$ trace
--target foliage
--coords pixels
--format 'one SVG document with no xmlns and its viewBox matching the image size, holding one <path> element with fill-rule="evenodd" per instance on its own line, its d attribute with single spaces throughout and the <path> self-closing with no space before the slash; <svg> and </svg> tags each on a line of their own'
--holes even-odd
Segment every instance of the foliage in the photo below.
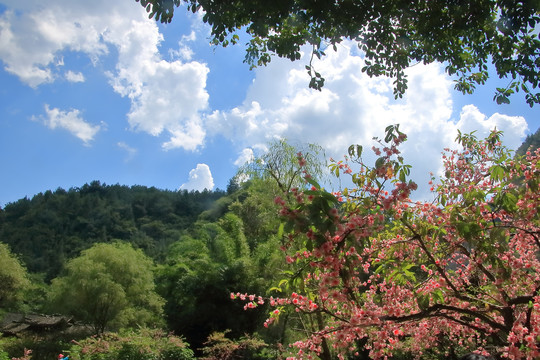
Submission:
<svg viewBox="0 0 540 360">
<path fill-rule="evenodd" d="M 0 310 L 13 310 L 20 306 L 24 295 L 24 291 L 28 288 L 30 284 L 26 270 L 17 257 L 12 254 L 7 244 L 0 243 L 0 271 Z"/>
<path fill-rule="evenodd" d="M 25 198 L 6 205 L 4 209 L 0 209 L 0 239 L 11 247 L 12 251 L 19 255 L 31 273 L 44 273 L 46 282 L 57 276 L 67 260 L 79 255 L 81 251 L 90 248 L 94 243 L 109 242 L 117 239 L 132 243 L 135 247 L 143 249 L 146 254 L 157 260 L 162 260 L 169 245 L 178 240 L 182 231 L 192 225 L 203 211 L 211 209 L 216 200 L 223 197 L 226 193 L 219 191 L 209 192 L 167 191 L 140 186 L 105 185 L 96 180 L 79 188 L 59 189 L 38 194 L 30 199 Z"/>
<path fill-rule="evenodd" d="M 7 352 L 4 351 L 0 345 L 0 360 L 10 360 L 10 358 Z M 1 337 L 1 332 L 0 335 Z"/>
<path fill-rule="evenodd" d="M 189 349 L 189 345 L 181 338 L 156 329 L 141 328 L 135 331 L 131 330 L 119 334 L 113 333 L 105 333 L 100 336 L 96 336 L 76 342 L 71 347 L 69 351 L 70 357 L 80 360 L 190 360 L 194 359 L 193 351 Z"/>
<path fill-rule="evenodd" d="M 528 150 L 529 151 L 533 152 L 537 149 L 540 148 L 540 127 L 535 133 L 527 136 L 525 140 L 516 151 L 516 155 L 520 156 L 524 156 Z"/>
<path fill-rule="evenodd" d="M 166 262 L 157 269 L 158 293 L 166 299 L 165 311 L 169 327 L 177 333 L 184 334 L 190 343 L 197 348 L 201 346 L 211 332 L 231 329 L 234 334 L 255 331 L 257 314 L 246 314 L 238 304 L 226 301 L 231 290 L 235 288 L 243 288 L 254 290 L 254 266 L 244 234 L 241 220 L 234 214 L 228 213 L 216 223 L 200 223 L 192 232 L 192 236 L 185 236 L 171 246 Z"/>
<path fill-rule="evenodd" d="M 156 294 L 153 273 L 153 262 L 139 250 L 135 250 L 130 244 L 117 242 L 110 244 L 96 244 L 91 248 L 83 251 L 80 256 L 69 261 L 66 266 L 66 275 L 53 279 L 51 286 L 51 303 L 54 310 L 64 314 L 71 314 L 80 320 L 92 325 L 98 334 L 110 327 L 116 329 L 126 327 L 159 324 L 162 313 L 163 300 Z"/>
<path fill-rule="evenodd" d="M 32 350 L 28 349 L 25 348 L 23 352 L 23 356 L 22 356 L 18 358 L 12 358 L 12 360 L 30 360 L 32 357 Z"/>
<path fill-rule="evenodd" d="M 337 354 L 340 358 L 366 349 L 374 359 L 400 354 L 454 356 L 474 350 L 493 353 L 515 359 L 535 359 L 539 357 L 540 321 L 540 192 L 540 150 L 515 159 L 500 143 L 500 132 L 493 132 L 486 140 L 478 140 L 472 135 L 459 134 L 457 140 L 463 149 L 459 151 L 448 150 L 443 156 L 445 173 L 438 183 L 431 184 L 436 198 L 433 202 L 421 201 L 413 202 L 408 198 L 417 185 L 407 180 L 409 168 L 399 154 L 398 145 L 407 138 L 396 126 L 389 126 L 382 148 L 372 147 L 379 157 L 372 167 L 362 161 L 362 147 L 354 146 L 349 149 L 350 162 L 336 164 L 339 174 L 349 174 L 356 187 L 334 194 L 326 192 L 311 177 L 306 179 L 313 188 L 300 192 L 295 206 L 284 206 L 282 212 L 287 220 L 287 259 L 296 269 L 284 284 L 299 278 L 295 287 L 281 289 L 281 297 L 271 297 L 268 301 L 274 308 L 266 324 L 274 322 L 286 313 L 295 312 L 311 315 L 318 322 L 304 330 L 309 332 L 308 337 L 293 344 L 298 359 L 305 359 L 314 354 L 326 360 Z M 262 300 L 238 293 L 232 296 L 247 301 L 247 307 L 257 307 Z M 359 167 L 359 171 L 351 171 L 355 162 Z"/>
<path fill-rule="evenodd" d="M 209 336 L 202 349 L 203 357 L 199 360 L 231 360 L 235 359 L 242 360 L 260 360 L 274 358 L 266 356 L 269 354 L 262 351 L 268 346 L 265 342 L 255 337 L 245 336 L 237 340 L 232 340 L 226 337 L 227 330 L 226 332 L 214 332 Z"/>
<path fill-rule="evenodd" d="M 280 220 L 276 217 L 279 207 L 275 204 L 274 199 L 280 193 L 273 180 L 255 178 L 243 183 L 241 190 L 237 192 L 237 199 L 229 205 L 229 211 L 237 216 L 242 220 L 244 233 L 250 248 L 253 251 L 256 247 L 265 243 L 270 239 L 277 234 L 276 230 L 279 226 Z"/>
<path fill-rule="evenodd" d="M 300 59 L 303 44 L 312 46 L 312 57 L 306 69 L 311 78 L 309 87 L 321 90 L 325 80 L 313 67 L 313 58 L 325 56 L 326 47 L 335 49 L 345 38 L 355 41 L 365 57 L 365 65 L 362 70 L 370 76 L 388 76 L 395 79 L 394 94 L 400 98 L 407 89 L 406 68 L 417 63 L 444 62 L 448 74 L 457 76 L 455 88 L 464 93 L 473 93 L 477 84 L 484 84 L 489 75 L 487 64 L 491 62 L 500 78 L 512 77 L 506 88 L 497 88 L 494 98 L 498 103 L 508 103 L 511 93 L 523 91 L 528 105 L 540 102 L 540 93 L 534 91 L 539 85 L 540 40 L 535 29 L 540 21 L 540 4 L 536 1 L 478 0 L 465 3 L 457 1 L 307 1 L 303 0 L 285 1 L 237 0 L 219 1 L 197 0 L 139 0 L 149 13 L 149 17 L 165 23 L 172 21 L 174 7 L 186 2 L 188 11 L 203 11 L 203 21 L 211 25 L 212 43 L 224 45 L 239 43 L 238 29 L 244 29 L 250 37 L 247 47 L 245 61 L 253 67 L 268 64 L 273 54 L 293 60 Z"/>
<path fill-rule="evenodd" d="M 243 177 L 267 180 L 266 186 L 273 185 L 277 186 L 279 192 L 274 196 L 290 193 L 291 189 L 302 186 L 303 182 L 303 175 L 306 171 L 313 176 L 320 178 L 323 176 L 323 167 L 325 166 L 324 151 L 321 147 L 315 144 L 292 144 L 281 138 L 270 143 L 266 152 L 260 156 L 245 164 L 239 171 L 238 177 Z M 303 160 L 302 166 L 299 165 L 298 156 L 301 152 Z M 271 187 L 267 190 L 272 191 Z"/>
<path fill-rule="evenodd" d="M 38 267 L 50 275 L 29 271 L 32 286 L 25 291 L 24 309 L 41 309 L 49 276 L 62 270 L 57 265 L 67 263 L 60 277 L 53 282 L 50 311 L 70 312 L 83 319 L 88 314 L 75 307 L 80 300 L 89 306 L 108 295 L 121 297 L 110 310 L 134 308 L 110 323 L 110 328 L 146 323 L 137 316 L 160 321 L 163 315 L 171 331 L 184 335 L 197 352 L 211 333 L 232 330 L 217 344 L 238 343 L 256 333 L 271 347 L 256 351 L 260 358 L 278 357 L 276 343 L 303 345 L 306 334 L 313 335 L 311 346 L 319 346 L 321 358 L 327 359 L 349 346 L 360 353 L 355 358 L 366 358 L 371 351 L 393 352 L 394 358 L 411 358 L 410 351 L 421 348 L 425 358 L 445 358 L 445 350 L 451 358 L 482 346 L 490 351 L 499 347 L 506 330 L 489 333 L 465 327 L 460 334 L 455 333 L 455 319 L 469 325 L 479 312 L 481 321 L 507 309 L 500 302 L 496 289 L 484 278 L 479 258 L 500 283 L 516 303 L 511 315 L 519 322 L 530 288 L 508 291 L 509 283 L 534 285 L 532 266 L 528 274 L 516 259 L 519 254 L 507 253 L 525 230 L 538 225 L 538 204 L 533 195 L 539 180 L 534 165 L 535 156 L 513 157 L 497 143 L 497 133 L 484 142 L 466 134 L 459 137 L 467 152 L 447 155 L 448 170 L 440 185 L 432 185 L 438 200 L 432 204 L 415 204 L 406 199 L 414 184 L 408 181 L 409 169 L 395 146 L 406 138 L 397 127 L 390 127 L 379 148 L 374 149 L 379 158 L 372 167 L 362 161 L 362 146 L 350 146 L 349 161 L 333 162 L 329 170 L 339 177 L 350 176 L 356 188 L 329 195 L 310 176 L 308 169 L 322 169 L 323 164 L 309 164 L 322 156 L 307 157 L 310 147 L 295 148 L 279 141 L 268 146 L 277 151 L 287 150 L 287 161 L 275 170 L 294 175 L 294 184 L 285 193 L 263 166 L 254 167 L 250 181 L 235 182 L 228 193 L 167 192 L 141 187 L 104 186 L 96 182 L 77 190 L 46 192 L 8 205 L 0 214 L 0 237 L 24 250 L 24 260 L 36 249 L 49 249 Z M 114 250 L 112 233 L 122 235 L 122 227 L 137 229 L 126 239 L 159 263 L 155 277 L 156 289 L 133 290 L 140 302 L 132 306 L 123 285 L 133 268 L 121 262 L 135 257 L 137 264 L 154 269 L 149 258 L 125 244 Z M 8 340 L 3 348 L 11 357 L 21 355 L 25 347 L 33 350 L 33 360 L 49 359 L 67 348 L 65 337 L 42 336 Z M 422 239 L 433 258 L 446 266 L 443 271 L 458 291 L 441 286 L 441 293 L 434 287 L 441 275 L 436 264 L 420 246 Z M 163 312 L 148 313 L 140 294 L 156 300 L 155 291 L 166 300 Z M 244 304 L 228 300 L 232 291 L 274 297 L 274 302 L 256 297 Z M 109 259 L 103 263 L 87 256 L 90 246 L 101 239 L 108 243 L 95 245 L 102 249 L 97 257 Z M 358 316 L 363 330 L 353 332 L 353 315 L 362 309 L 371 315 Z M 470 313 L 454 313 L 441 305 L 465 309 L 465 301 L 459 296 L 468 298 Z M 465 173 L 465 164 L 472 169 L 488 166 L 483 176 Z M 420 338 L 414 335 L 417 324 L 429 324 L 419 333 L 432 337 Z M 523 213 L 530 217 L 526 227 L 515 228 Z M 457 276 L 457 262 L 469 258 L 469 264 Z M 536 298 L 531 301 L 531 325 L 536 319 Z M 136 348 L 126 344 L 123 355 L 135 356 Z M 73 239 L 73 247 L 65 247 L 67 238 Z M 518 326 L 513 333 L 527 337 Z M 289 221 L 281 224 L 278 211 Z M 79 285 L 88 277 L 86 291 Z M 323 299 L 325 283 L 330 297 Z M 82 272 L 76 277 L 73 262 Z M 133 275 L 134 279 L 149 279 L 144 275 Z M 243 311 L 244 306 L 257 309 L 250 312 Z M 99 227 L 103 236 L 92 235 Z M 405 300 L 398 297 L 404 294 L 413 294 Z M 327 241 L 339 235 L 340 242 Z M 394 308 L 404 314 L 389 313 Z M 445 315 L 448 329 L 443 329 Z M 482 199 L 488 199 L 488 210 Z"/>
<path fill-rule="evenodd" d="M 69 346 L 69 341 L 74 337 L 56 333 L 54 336 L 50 336 L 42 334 L 46 336 L 25 335 L 16 337 L 10 337 L 4 336 L 0 341 L 0 350 L 4 350 L 9 359 L 14 359 L 29 360 L 29 358 L 36 360 L 56 359 L 58 354 Z"/>
<path fill-rule="evenodd" d="M 285 194 L 291 187 L 302 184 L 302 171 L 307 169 L 322 175 L 321 149 L 313 144 L 300 147 L 305 150 L 307 159 L 304 170 L 298 164 L 298 148 L 282 140 L 271 143 L 267 152 L 242 168 L 236 178 L 251 178 L 246 182 L 230 181 L 235 185 L 229 187 L 231 193 L 217 201 L 212 210 L 201 213 L 198 221 L 176 242 L 171 245 L 164 263 L 159 266 L 157 280 L 159 294 L 166 299 L 165 312 L 168 324 L 176 333 L 185 334 L 189 342 L 198 349 L 212 332 L 230 330 L 232 336 L 237 338 L 246 333 L 253 333 L 262 321 L 264 310 L 254 313 L 246 313 L 238 303 L 225 301 L 231 291 L 237 289 L 252 292 L 266 291 L 277 277 L 284 262 L 280 255 L 278 238 L 279 220 L 275 215 L 279 208 L 274 201 L 274 197 Z M 273 340 L 282 335 L 266 333 Z"/>
</svg>

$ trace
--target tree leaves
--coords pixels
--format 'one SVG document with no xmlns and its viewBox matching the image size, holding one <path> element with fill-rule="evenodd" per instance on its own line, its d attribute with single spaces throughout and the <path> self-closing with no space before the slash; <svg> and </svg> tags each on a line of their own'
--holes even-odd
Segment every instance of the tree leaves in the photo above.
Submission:
<svg viewBox="0 0 540 360">
<path fill-rule="evenodd" d="M 84 251 L 81 256 L 69 261 L 66 275 L 53 280 L 51 290 L 52 303 L 56 310 L 74 315 L 79 319 L 92 325 L 97 333 L 101 333 L 111 326 L 115 329 L 140 324 L 156 325 L 160 323 L 162 313 L 163 299 L 155 293 L 152 269 L 153 265 L 151 260 L 144 255 L 142 251 L 133 249 L 130 244 L 120 243 L 98 244 Z"/>
<path fill-rule="evenodd" d="M 212 26 L 212 43 L 226 46 L 230 43 L 236 43 L 234 35 L 243 28 L 251 37 L 248 43 L 245 60 L 251 68 L 268 64 L 274 54 L 294 61 L 300 59 L 300 48 L 305 45 L 312 46 L 311 57 L 307 70 L 310 76 L 309 87 L 320 91 L 324 84 L 324 74 L 314 71 L 312 59 L 323 59 L 325 44 L 331 45 L 335 51 L 344 38 L 355 41 L 364 55 L 364 65 L 361 70 L 369 76 L 386 76 L 394 79 L 394 96 L 400 99 L 407 90 L 407 78 L 404 70 L 413 64 L 438 62 L 446 64 L 445 71 L 451 76 L 457 75 L 455 89 L 464 93 L 473 93 L 477 85 L 483 85 L 489 76 L 487 64 L 491 61 L 499 78 L 511 77 L 512 81 L 507 88 L 498 88 L 493 99 L 499 104 L 508 104 L 513 93 L 523 91 L 526 103 L 532 106 L 540 102 L 540 93 L 532 93 L 539 86 L 538 67 L 538 51 L 540 44 L 535 30 L 540 22 L 537 5 L 520 2 L 475 0 L 466 4 L 459 2 L 423 2 L 399 3 L 389 0 L 356 2 L 344 1 L 306 3 L 300 0 L 270 2 L 262 0 L 248 1 L 218 1 L 184 0 L 189 11 L 203 11 L 203 21 Z M 172 20 L 175 7 L 180 6 L 181 0 L 138 0 L 151 17 L 166 24 Z"/>
<path fill-rule="evenodd" d="M 4 243 L 0 243 L 0 263 L 2 264 L 0 267 L 0 291 L 0 310 L 12 310 L 16 309 L 22 305 L 21 300 L 23 296 L 23 291 L 29 287 L 30 283 L 25 267 L 24 267 L 16 256 L 12 254 L 8 246 Z"/>
<path fill-rule="evenodd" d="M 348 173 L 359 188 L 337 194 L 344 198 L 336 203 L 312 178 L 307 181 L 313 186 L 286 215 L 292 230 L 288 237 L 286 246 L 289 262 L 297 271 L 292 273 L 305 280 L 296 287 L 316 300 L 322 316 L 321 325 L 310 332 L 307 339 L 294 345 L 302 352 L 313 342 L 324 340 L 332 343 L 334 349 L 359 349 L 356 335 L 360 330 L 370 349 L 381 348 L 389 351 L 378 353 L 378 357 L 395 355 L 392 350 L 414 351 L 413 343 L 420 342 L 422 347 L 436 351 L 438 338 L 458 346 L 477 346 L 464 339 L 472 334 L 483 344 L 496 344 L 497 350 L 507 355 L 509 346 L 521 345 L 513 351 L 532 355 L 537 349 L 511 339 L 518 322 L 524 329 L 524 335 L 534 331 L 533 340 L 540 335 L 533 322 L 540 307 L 536 296 L 540 287 L 535 269 L 540 268 L 538 232 L 538 195 L 528 183 L 539 176 L 540 153 L 514 158 L 501 144 L 501 133 L 495 130 L 486 139 L 478 140 L 474 134 L 458 134 L 457 140 L 464 149 L 451 151 L 443 157 L 446 174 L 435 187 L 439 196 L 434 202 L 410 202 L 407 192 L 415 187 L 405 181 L 410 169 L 395 146 L 406 138 L 396 126 L 388 126 L 383 141 L 377 140 L 383 149 L 373 148 L 378 157 L 372 167 L 365 164 L 360 157 L 362 147 L 350 146 L 348 152 L 361 169 L 355 174 L 347 162 L 334 162 L 331 168 L 337 174 Z M 285 293 L 281 293 L 280 304 L 296 304 Z M 311 310 L 298 306 L 294 310 L 309 315 Z M 437 339 L 420 335 L 438 333 Z M 319 332 L 326 325 L 332 332 Z M 390 336 L 392 347 L 386 341 Z"/>
</svg>

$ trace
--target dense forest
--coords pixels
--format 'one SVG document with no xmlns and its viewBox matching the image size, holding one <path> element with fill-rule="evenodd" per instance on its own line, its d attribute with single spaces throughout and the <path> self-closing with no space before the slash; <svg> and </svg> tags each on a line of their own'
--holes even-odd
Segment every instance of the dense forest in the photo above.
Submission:
<svg viewBox="0 0 540 360">
<path fill-rule="evenodd" d="M 246 312 L 219 308 L 222 298 L 227 298 L 230 292 L 251 282 L 255 283 L 252 259 L 257 246 L 268 242 L 270 233 L 255 237 L 250 236 L 251 249 L 246 238 L 243 222 L 239 216 L 258 216 L 254 207 L 254 200 L 248 198 L 253 184 L 245 184 L 236 192 L 227 194 L 221 191 L 188 192 L 184 191 L 173 192 L 137 186 L 106 185 L 95 181 L 76 189 L 49 191 L 8 204 L 1 212 L 0 238 L 25 265 L 29 273 L 40 277 L 45 285 L 61 275 L 68 261 L 79 257 L 83 251 L 97 244 L 113 244 L 120 241 L 127 242 L 160 265 L 156 272 L 157 288 L 168 302 L 165 307 L 172 329 L 186 333 L 190 341 L 200 344 L 209 334 L 211 330 L 236 328 L 236 332 L 249 331 L 254 321 L 238 321 L 247 316 Z M 263 228 L 247 229 L 258 234 L 265 232 Z M 265 250 L 261 257 L 270 254 Z M 228 209 L 235 209 L 236 214 Z M 232 247 L 239 246 L 238 251 Z M 245 219 L 252 222 L 256 219 Z"/>
<path fill-rule="evenodd" d="M 20 290 L 11 270 L 0 276 L 12 283 L 11 299 L 0 296 L 0 314 L 14 312 L 70 315 L 92 327 L 92 333 L 103 333 L 137 326 L 164 327 L 185 339 L 198 354 L 210 335 L 227 333 L 227 338 L 239 339 L 246 335 L 262 331 L 261 336 L 273 343 L 285 337 L 286 323 L 271 330 L 263 328 L 266 310 L 245 312 L 243 305 L 230 300 L 230 293 L 239 290 L 255 293 L 265 293 L 282 275 L 284 260 L 280 250 L 278 206 L 274 202 L 275 197 L 302 183 L 295 154 L 298 149 L 282 141 L 273 144 L 272 153 L 241 170 L 238 176 L 230 180 L 226 191 L 168 191 L 139 186 L 108 185 L 95 181 L 76 189 L 48 191 L 7 204 L 0 212 L 0 243 L 5 245 L 3 258 L 15 258 L 31 283 L 20 280 Z M 130 318 L 121 311 L 104 318 L 98 311 L 106 305 L 94 299 L 100 295 L 112 297 L 111 302 L 105 301 L 107 306 L 120 301 L 135 314 Z M 131 269 L 131 262 L 151 273 L 151 286 L 140 284 L 128 291 L 129 283 L 115 275 L 143 278 L 149 274 Z M 313 155 L 312 171 L 320 173 L 322 164 L 316 146 L 306 146 L 306 155 Z M 121 284 L 126 294 L 120 297 L 106 288 Z M 141 292 L 155 292 L 156 298 L 141 300 Z M 87 268 L 104 266 L 108 268 L 86 274 Z M 54 356 L 34 351 L 34 358 Z M 238 177 L 250 177 L 248 181 L 238 182 Z M 13 351 L 23 351 L 15 346 Z"/>
<path fill-rule="evenodd" d="M 95 243 L 123 240 L 131 243 L 152 258 L 163 260 L 168 246 L 179 238 L 180 234 L 192 225 L 203 212 L 219 206 L 216 202 L 227 194 L 221 191 L 208 192 L 168 191 L 138 186 L 105 185 L 96 180 L 79 188 L 60 189 L 37 194 L 30 199 L 25 198 L 6 205 L 0 213 L 0 238 L 11 247 L 13 252 L 19 254 L 30 272 L 45 274 L 47 281 L 58 275 L 66 260 L 78 255 L 83 250 Z"/>
<path fill-rule="evenodd" d="M 540 127 L 535 133 L 527 136 L 525 140 L 516 151 L 516 155 L 524 155 L 528 151 L 533 151 L 536 149 L 540 148 Z"/>
<path fill-rule="evenodd" d="M 354 307 L 338 308 L 349 301 L 361 303 L 352 292 L 361 291 L 369 297 L 369 287 L 360 283 L 353 289 L 347 285 L 354 276 L 346 270 L 364 266 L 366 273 L 354 275 L 374 283 L 382 276 L 389 282 L 412 283 L 415 290 L 427 281 L 418 265 L 405 260 L 400 264 L 390 258 L 383 267 L 376 264 L 386 256 L 380 253 L 363 265 L 354 265 L 350 257 L 359 247 L 389 234 L 400 234 L 399 221 L 401 214 L 413 207 L 389 208 L 407 200 L 414 183 L 404 181 L 408 167 L 399 160 L 389 160 L 405 137 L 397 128 L 390 127 L 385 141 L 390 143 L 370 174 L 365 168 L 352 177 L 359 189 L 328 194 L 314 179 L 322 179 L 326 165 L 323 150 L 315 145 L 293 146 L 284 141 L 274 142 L 267 153 L 241 169 L 225 191 L 167 191 L 139 186 L 108 185 L 95 181 L 76 189 L 48 191 L 7 204 L 0 212 L 0 318 L 8 319 L 13 314 L 43 314 L 67 316 L 85 331 L 76 334 L 49 328 L 36 332 L 6 332 L 0 340 L 0 359 L 21 356 L 27 360 L 26 348 L 33 349 L 33 359 L 51 358 L 62 351 L 77 359 L 191 359 L 195 356 L 205 359 L 277 359 L 291 352 L 280 344 L 296 343 L 306 336 L 321 336 L 314 348 L 321 358 L 329 359 L 339 352 L 339 331 L 347 329 L 351 322 L 343 316 Z M 484 144 L 467 134 L 459 139 L 470 159 L 490 151 L 499 158 L 487 174 L 503 184 L 504 173 L 515 171 L 500 164 L 512 161 L 504 151 L 492 145 L 500 134 L 495 133 Z M 484 251 L 489 248 L 472 241 L 480 221 L 472 216 L 467 220 L 465 209 L 456 217 L 449 195 L 440 195 L 438 212 L 449 209 L 460 222 L 449 221 L 457 234 Z M 347 250 L 341 263 L 325 264 L 339 258 L 327 248 L 326 238 L 347 242 L 363 210 L 367 219 L 381 218 L 375 234 L 366 234 L 367 228 L 347 247 L 336 246 L 334 251 Z M 504 196 L 495 195 L 490 206 L 492 212 L 519 213 L 518 205 L 533 198 L 504 190 Z M 350 358 L 360 359 L 374 356 L 369 350 L 375 338 L 372 332 L 354 341 Z M 396 200 L 371 194 L 375 182 L 380 189 L 390 177 L 400 178 L 391 194 Z M 416 295 L 419 308 L 429 319 L 438 315 L 427 311 L 436 305 L 422 305 L 421 301 L 443 301 L 444 294 L 435 292 L 425 299 Z M 509 176 L 508 184 L 515 183 L 516 176 L 528 187 L 538 189 L 537 172 Z M 347 163 L 331 162 L 330 169 L 337 176 L 353 173 Z M 487 236 L 490 241 L 508 241 L 513 237 L 494 228 Z M 442 354 L 440 345 L 428 358 L 456 357 L 461 348 Z M 538 146 L 539 131 L 521 145 L 532 151 Z M 348 155 L 361 165 L 361 147 L 350 147 Z M 470 197 L 459 195 L 463 203 L 481 202 L 480 189 Z M 394 358 L 410 358 L 411 344 L 393 354 Z M 324 302 L 322 294 L 340 286 L 345 298 L 335 291 Z M 479 287 L 471 293 L 481 296 L 481 279 L 471 273 Z M 326 344 L 332 333 L 336 336 L 334 349 Z M 324 329 L 347 320 L 327 335 Z M 517 162 L 528 161 L 520 147 Z M 320 280 L 323 287 L 315 291 L 311 282 Z M 454 184 L 451 178 L 440 183 L 442 187 Z M 438 259 L 430 268 L 440 271 Z M 529 224 L 536 227 L 537 217 L 532 217 Z M 430 262 L 438 254 L 427 252 Z M 378 289 L 374 302 L 382 301 Z M 330 235 L 348 229 L 345 235 Z M 285 305 L 293 305 L 293 311 L 286 311 Z M 423 221 L 417 213 L 409 217 Z M 480 152 L 474 146 L 488 146 Z M 464 316 L 458 323 L 470 321 Z M 423 256 L 414 261 L 427 261 Z M 371 264 L 377 271 L 368 271 Z"/>
</svg>

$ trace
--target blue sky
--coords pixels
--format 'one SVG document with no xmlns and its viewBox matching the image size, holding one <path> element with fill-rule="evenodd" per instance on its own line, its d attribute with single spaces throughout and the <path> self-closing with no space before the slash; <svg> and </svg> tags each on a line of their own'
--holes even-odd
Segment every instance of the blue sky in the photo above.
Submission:
<svg viewBox="0 0 540 360">
<path fill-rule="evenodd" d="M 178 9 L 172 23 L 165 26 L 148 19 L 142 7 L 133 0 L 103 0 L 87 1 L 65 0 L 0 0 L 0 206 L 49 189 L 79 187 L 93 180 L 108 184 L 143 185 L 172 190 L 224 189 L 241 164 L 253 154 L 262 152 L 269 140 L 283 137 L 296 141 L 317 143 L 325 148 L 329 156 L 339 159 L 354 142 L 372 147 L 372 136 L 382 136 L 387 124 L 399 123 L 410 139 L 402 149 L 407 160 L 414 168 L 413 175 L 425 192 L 429 171 L 440 171 L 440 151 L 453 143 L 458 128 L 465 132 L 476 130 L 482 136 L 495 126 L 505 132 L 505 145 L 515 148 L 540 126 L 538 108 L 529 109 L 520 93 L 510 105 L 498 106 L 492 100 L 494 87 L 506 82 L 492 79 L 473 96 L 464 96 L 454 91 L 451 79 L 444 75 L 441 64 L 417 65 L 409 70 L 409 89 L 405 97 L 397 101 L 392 96 L 391 79 L 370 78 L 361 73 L 362 57 L 353 44 L 346 41 L 314 65 L 327 79 L 322 93 L 308 89 L 309 80 L 304 69 L 308 59 L 293 62 L 275 58 L 269 66 L 252 71 L 243 63 L 244 53 L 242 46 L 216 47 L 209 45 L 209 29 L 201 20 L 201 15 Z"/>
</svg>

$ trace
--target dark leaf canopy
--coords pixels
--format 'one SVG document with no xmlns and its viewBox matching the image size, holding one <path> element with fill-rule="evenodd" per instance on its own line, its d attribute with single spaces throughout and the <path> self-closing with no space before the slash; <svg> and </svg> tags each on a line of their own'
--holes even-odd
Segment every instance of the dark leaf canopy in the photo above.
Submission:
<svg viewBox="0 0 540 360">
<path fill-rule="evenodd" d="M 509 79 L 506 87 L 496 89 L 494 99 L 498 104 L 508 103 L 512 93 L 523 91 L 527 103 L 531 106 L 540 102 L 539 82 L 540 62 L 540 41 L 538 37 L 538 25 L 540 21 L 540 1 L 536 0 L 362 0 L 186 0 L 137 0 L 146 8 L 150 17 L 165 23 L 171 22 L 176 7 L 184 3 L 189 11 L 203 10 L 203 20 L 212 26 L 212 43 L 225 46 L 238 43 L 238 29 L 245 29 L 250 36 L 247 46 L 245 61 L 252 67 L 266 65 L 274 55 L 298 61 L 302 45 L 312 45 L 312 55 L 321 58 L 326 48 L 334 48 L 345 39 L 354 40 L 365 55 L 365 65 L 362 70 L 370 76 L 388 76 L 394 79 L 394 97 L 401 97 L 407 89 L 406 68 L 417 63 L 439 62 L 445 64 L 447 73 L 456 77 L 455 89 L 464 93 L 472 93 L 477 85 L 484 84 L 488 77 L 488 64 L 492 62 L 499 77 Z M 324 83 L 324 78 L 314 70 L 311 60 L 307 70 L 311 77 L 309 86 L 320 90 Z"/>
</svg>

